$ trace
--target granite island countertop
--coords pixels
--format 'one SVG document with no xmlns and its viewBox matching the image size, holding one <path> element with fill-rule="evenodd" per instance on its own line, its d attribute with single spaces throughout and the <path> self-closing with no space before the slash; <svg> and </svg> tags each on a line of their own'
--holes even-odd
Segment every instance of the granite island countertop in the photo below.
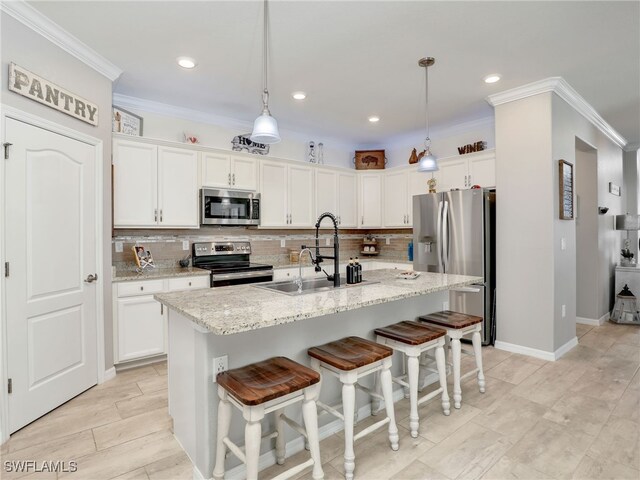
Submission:
<svg viewBox="0 0 640 480">
<path fill-rule="evenodd" d="M 363 274 L 366 280 L 380 283 L 366 284 L 316 293 L 293 296 L 267 290 L 251 285 L 242 285 L 154 295 L 156 300 L 217 335 L 230 335 L 332 314 L 460 287 L 483 281 L 482 277 L 455 275 L 423 272 L 416 280 L 405 280 L 395 278 L 399 271 L 392 269 L 367 271 Z"/>
<path fill-rule="evenodd" d="M 130 269 L 116 270 L 116 274 L 112 277 L 112 282 L 136 281 L 189 276 L 211 275 L 209 270 L 192 267 L 174 267 L 172 268 L 159 268 L 147 269 L 140 273 L 135 270 Z"/>
</svg>

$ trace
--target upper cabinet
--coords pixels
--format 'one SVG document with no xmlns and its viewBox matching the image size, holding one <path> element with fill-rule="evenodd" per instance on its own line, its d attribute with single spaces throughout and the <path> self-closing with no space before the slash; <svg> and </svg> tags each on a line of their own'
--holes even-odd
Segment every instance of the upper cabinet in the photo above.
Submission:
<svg viewBox="0 0 640 480">
<path fill-rule="evenodd" d="M 357 227 L 357 185 L 355 173 L 349 173 L 336 169 L 331 169 L 327 167 L 317 167 L 315 174 L 315 218 L 318 218 L 322 213 L 329 212 L 334 214 L 337 218 L 339 225 L 344 228 L 353 228 Z"/>
<path fill-rule="evenodd" d="M 314 172 L 312 167 L 300 162 L 300 164 L 264 160 L 260 162 L 261 223 L 261 227 L 292 227 L 305 228 L 312 227 L 315 222 L 313 205 L 314 201 Z"/>
<path fill-rule="evenodd" d="M 358 175 L 359 181 L 359 190 L 358 207 L 360 220 L 358 226 L 361 228 L 380 228 L 383 224 L 383 215 L 382 211 L 383 197 L 383 175 L 379 173 L 362 173 Z"/>
<path fill-rule="evenodd" d="M 464 189 L 469 188 L 474 185 L 479 185 L 482 187 L 495 187 L 495 150 L 488 150 L 449 159 L 445 159 L 439 162 L 439 171 L 434 174 L 437 181 L 437 191 L 447 191 L 453 189 Z"/>
<path fill-rule="evenodd" d="M 258 165 L 255 159 L 236 156 L 212 152 L 203 152 L 201 155 L 202 169 L 202 186 L 207 187 L 228 188 L 253 191 L 257 190 L 258 184 Z"/>
<path fill-rule="evenodd" d="M 384 200 L 384 225 L 387 227 L 407 227 L 409 223 L 408 179 L 409 173 L 407 170 L 391 171 L 384 176 L 384 191 L 388 192 Z"/>
<path fill-rule="evenodd" d="M 198 216 L 198 155 L 196 151 L 167 147 L 161 147 L 151 144 L 118 139 L 114 141 L 113 150 L 114 228 L 148 227 L 153 228 L 195 228 L 199 227 Z"/>
</svg>

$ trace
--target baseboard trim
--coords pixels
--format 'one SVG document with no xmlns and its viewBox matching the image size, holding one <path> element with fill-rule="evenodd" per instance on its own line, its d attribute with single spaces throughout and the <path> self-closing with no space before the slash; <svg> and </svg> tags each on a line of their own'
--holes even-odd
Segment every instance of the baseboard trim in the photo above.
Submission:
<svg viewBox="0 0 640 480">
<path fill-rule="evenodd" d="M 167 360 L 167 354 L 162 354 L 160 355 L 134 360 L 118 364 L 114 366 L 117 372 L 124 371 L 130 369 L 162 362 Z"/>
<path fill-rule="evenodd" d="M 612 312 L 607 312 L 598 320 L 599 324 L 599 325 L 603 325 L 605 323 L 610 319 L 611 313 Z"/>
<path fill-rule="evenodd" d="M 548 361 L 556 361 L 573 348 L 578 345 L 577 337 L 573 337 L 572 339 L 553 352 L 550 352 L 533 348 L 510 343 L 497 340 L 495 343 L 495 348 L 513 353 L 516 353 L 533 357 Z"/>
<path fill-rule="evenodd" d="M 116 377 L 116 371 L 115 367 L 112 367 L 106 370 L 105 369 L 102 379 L 100 383 L 103 383 Z"/>
<path fill-rule="evenodd" d="M 588 318 L 584 317 L 576 317 L 576 323 L 593 326 L 600 326 L 604 324 L 610 317 L 610 312 L 607 312 L 601 317 L 597 319 Z"/>
</svg>

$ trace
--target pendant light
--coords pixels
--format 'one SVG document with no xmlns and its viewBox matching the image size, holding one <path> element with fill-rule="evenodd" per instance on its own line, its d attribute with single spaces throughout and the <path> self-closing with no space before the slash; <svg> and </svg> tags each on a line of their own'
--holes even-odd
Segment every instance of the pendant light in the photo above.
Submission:
<svg viewBox="0 0 640 480">
<path fill-rule="evenodd" d="M 251 141 L 264 144 L 274 144 L 280 142 L 281 138 L 279 134 L 277 122 L 275 118 L 271 116 L 268 104 L 269 97 L 268 86 L 268 71 L 267 67 L 268 59 L 268 1 L 264 0 L 263 51 L 263 92 L 262 94 L 263 108 L 261 115 L 255 119 L 252 133 L 250 137 Z"/>
<path fill-rule="evenodd" d="M 436 157 L 430 152 L 431 141 L 429 135 L 429 121 L 428 98 L 428 67 L 432 66 L 435 62 L 434 57 L 426 57 L 419 60 L 418 64 L 425 69 L 426 89 L 426 138 L 424 143 L 425 147 L 425 152 L 418 164 L 417 170 L 420 172 L 431 172 L 439 170 Z"/>
</svg>

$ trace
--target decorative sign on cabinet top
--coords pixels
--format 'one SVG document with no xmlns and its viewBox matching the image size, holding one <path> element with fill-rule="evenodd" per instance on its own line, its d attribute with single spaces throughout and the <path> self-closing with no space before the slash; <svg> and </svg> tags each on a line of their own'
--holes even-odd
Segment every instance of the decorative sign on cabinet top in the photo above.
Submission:
<svg viewBox="0 0 640 480">
<path fill-rule="evenodd" d="M 458 153 L 461 155 L 478 152 L 482 151 L 486 149 L 486 142 L 482 141 L 477 141 L 477 142 L 458 147 Z"/>
<path fill-rule="evenodd" d="M 18 66 L 14 63 L 10 63 L 9 68 L 9 90 L 19 94 L 95 126 L 98 126 L 98 106 L 77 95 L 70 92 L 49 81 L 42 78 L 23 68 Z"/>
<path fill-rule="evenodd" d="M 253 142 L 250 138 L 250 133 L 236 136 L 232 139 L 232 151 L 241 151 L 244 149 L 246 149 L 248 153 L 266 155 L 269 153 L 269 145 Z"/>
</svg>

